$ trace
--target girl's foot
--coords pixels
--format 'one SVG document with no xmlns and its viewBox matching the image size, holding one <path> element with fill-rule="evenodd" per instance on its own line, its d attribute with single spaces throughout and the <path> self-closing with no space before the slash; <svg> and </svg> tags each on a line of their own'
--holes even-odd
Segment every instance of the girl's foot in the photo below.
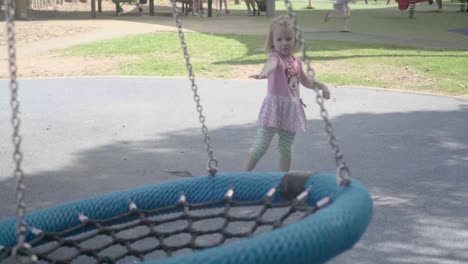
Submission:
<svg viewBox="0 0 468 264">
<path fill-rule="evenodd" d="M 230 10 L 225 10 L 225 14 L 230 14 L 231 13 Z"/>
</svg>

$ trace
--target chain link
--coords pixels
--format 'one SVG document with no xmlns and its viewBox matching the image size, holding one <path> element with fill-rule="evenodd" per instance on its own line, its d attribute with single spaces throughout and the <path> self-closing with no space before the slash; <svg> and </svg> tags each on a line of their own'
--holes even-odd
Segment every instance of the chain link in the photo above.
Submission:
<svg viewBox="0 0 468 264">
<path fill-rule="evenodd" d="M 7 48 L 9 64 L 10 81 L 9 85 L 11 94 L 10 105 L 12 111 L 11 122 L 13 129 L 12 139 L 13 147 L 13 153 L 12 157 L 15 165 L 13 174 L 16 180 L 16 201 L 17 205 L 16 209 L 17 221 L 16 228 L 17 244 L 14 248 L 13 253 L 19 263 L 29 262 L 28 263 L 34 262 L 35 258 L 31 253 L 31 249 L 29 244 L 25 242 L 26 238 L 27 226 L 24 219 L 26 210 L 25 199 L 24 173 L 22 169 L 23 154 L 21 150 L 22 137 L 20 134 L 20 129 L 21 121 L 19 116 L 20 114 L 20 103 L 18 99 L 18 92 L 19 86 L 17 80 L 16 49 L 15 46 L 15 26 L 14 22 L 15 12 L 15 0 L 6 0 L 5 16 L 6 24 L 6 28 Z"/>
<path fill-rule="evenodd" d="M 191 88 L 194 94 L 193 98 L 196 104 L 196 109 L 199 115 L 199 119 L 201 126 L 201 130 L 204 136 L 204 141 L 206 146 L 206 150 L 209 157 L 208 164 L 207 162 L 208 171 L 211 176 L 215 175 L 218 169 L 218 162 L 215 157 L 211 143 L 211 140 L 208 134 L 208 129 L 205 123 L 206 119 L 203 113 L 203 108 L 200 102 L 200 97 L 198 94 L 198 88 L 195 82 L 195 78 L 192 65 L 190 61 L 187 45 L 185 41 L 185 37 L 182 28 L 182 24 L 179 18 L 178 13 L 178 9 L 175 0 L 171 0 L 172 6 L 172 11 L 178 30 L 178 34 L 182 48 L 187 70 L 189 75 L 189 79 L 191 82 Z"/>
<path fill-rule="evenodd" d="M 337 168 L 337 181 L 339 185 L 344 186 L 348 186 L 350 183 L 350 172 L 347 166 L 342 153 L 335 136 L 333 127 L 328 117 L 328 112 L 324 105 L 324 99 L 321 94 L 317 85 L 314 85 L 313 89 L 316 93 L 316 102 L 320 108 L 320 117 L 324 120 L 325 124 L 325 130 L 328 136 L 329 143 L 334 151 L 336 164 Z M 288 16 L 293 22 L 296 34 L 296 39 L 300 44 L 300 51 L 301 51 L 304 63 L 307 65 L 307 73 L 315 82 L 315 72 L 310 64 L 311 59 L 306 52 L 305 41 L 302 35 L 302 30 L 298 24 L 296 15 L 293 10 L 291 0 L 284 0 L 288 11 Z"/>
</svg>

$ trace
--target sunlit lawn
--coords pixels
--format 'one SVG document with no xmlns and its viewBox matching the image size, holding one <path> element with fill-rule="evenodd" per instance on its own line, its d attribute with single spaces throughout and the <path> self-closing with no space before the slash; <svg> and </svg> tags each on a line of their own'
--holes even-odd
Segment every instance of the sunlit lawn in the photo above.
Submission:
<svg viewBox="0 0 468 264">
<path fill-rule="evenodd" d="M 429 91 L 452 94 L 468 94 L 468 55 L 466 51 L 458 51 L 419 49 L 386 45 L 331 41 L 314 41 L 312 54 L 313 65 L 317 70 L 319 79 L 334 85 L 354 85 Z M 114 74 L 123 75 L 158 76 L 187 76 L 185 64 L 177 35 L 169 33 L 135 36 L 72 47 L 64 52 L 69 56 L 82 56 L 103 57 L 128 56 L 128 58 Z M 197 77 L 212 78 L 247 78 L 248 72 L 243 76 L 236 76 L 233 72 L 241 72 L 243 67 L 250 69 L 260 70 L 266 56 L 263 51 L 264 37 L 258 36 L 228 35 L 217 35 L 197 33 L 188 33 L 186 38 L 190 53 L 190 58 Z M 96 75 L 104 75 L 108 72 L 95 72 Z"/>
<path fill-rule="evenodd" d="M 389 6 L 380 0 L 379 2 L 369 1 L 368 5 L 361 1 L 351 5 L 353 17 L 350 25 L 356 36 L 371 35 L 400 40 L 407 44 L 417 40 L 421 43 L 430 43 L 440 40 L 457 44 L 462 50 L 436 49 L 426 49 L 385 44 L 367 43 L 359 38 L 356 42 L 329 40 L 320 40 L 306 41 L 309 53 L 313 60 L 312 65 L 317 70 L 318 78 L 333 85 L 353 85 L 424 91 L 457 95 L 468 95 L 468 37 L 461 34 L 451 33 L 448 29 L 467 27 L 467 14 L 458 12 L 458 6 L 448 1 L 444 2 L 444 13 L 435 13 L 436 5 L 421 4 L 417 6 L 417 12 L 414 19 L 409 19 L 407 10 L 400 12 L 393 1 Z M 172 33 L 162 33 L 128 37 L 72 47 L 60 52 L 68 56 L 86 56 L 96 58 L 119 57 L 122 62 L 114 72 L 91 72 L 86 74 L 95 75 L 128 75 L 151 76 L 187 76 L 185 63 L 177 35 Z M 200 33 L 187 33 L 186 38 L 196 77 L 209 78 L 245 78 L 250 74 L 260 70 L 266 58 L 264 51 L 265 36 L 233 35 L 220 35 Z M 322 22 L 323 14 L 332 8 L 332 1 L 313 2 L 314 10 L 305 9 L 309 2 L 295 2 L 294 5 L 301 27 L 336 31 L 338 24 L 332 22 L 326 24 Z M 276 1 L 277 14 L 284 13 L 285 7 L 283 1 Z M 254 27 L 257 20 L 267 22 L 272 18 L 261 16 L 251 20 Z M 216 23 L 224 18 L 220 17 L 206 18 L 207 23 Z M 237 5 L 231 5 L 230 9 L 245 9 L 244 3 Z"/>
</svg>

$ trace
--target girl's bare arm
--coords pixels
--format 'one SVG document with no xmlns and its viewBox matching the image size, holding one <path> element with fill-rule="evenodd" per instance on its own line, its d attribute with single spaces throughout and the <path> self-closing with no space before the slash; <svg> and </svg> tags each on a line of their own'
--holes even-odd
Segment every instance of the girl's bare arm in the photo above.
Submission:
<svg viewBox="0 0 468 264">
<path fill-rule="evenodd" d="M 301 75 L 300 82 L 304 87 L 312 89 L 315 83 L 315 80 L 313 76 L 310 76 L 305 73 L 302 67 L 301 70 Z"/>
<path fill-rule="evenodd" d="M 249 78 L 259 79 L 263 79 L 268 78 L 268 77 L 271 73 L 275 71 L 278 63 L 278 59 L 275 57 L 271 56 L 267 61 L 264 66 L 260 73 L 249 76 Z"/>
<path fill-rule="evenodd" d="M 305 87 L 311 89 L 313 89 L 316 85 L 318 89 L 322 91 L 322 94 L 325 99 L 329 99 L 330 97 L 330 91 L 327 85 L 323 83 L 316 80 L 315 79 L 315 78 L 311 76 L 307 76 L 303 70 L 302 68 L 301 70 L 301 74 L 302 78 L 300 80 L 301 84 Z"/>
</svg>

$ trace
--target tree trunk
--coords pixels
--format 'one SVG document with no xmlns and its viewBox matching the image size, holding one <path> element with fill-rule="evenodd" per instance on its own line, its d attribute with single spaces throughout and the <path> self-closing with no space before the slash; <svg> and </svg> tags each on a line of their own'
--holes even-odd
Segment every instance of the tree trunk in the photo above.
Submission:
<svg viewBox="0 0 468 264">
<path fill-rule="evenodd" d="M 28 0 L 16 0 L 15 13 L 16 17 L 15 17 L 16 19 L 25 20 L 29 18 L 28 13 L 29 8 L 28 4 Z"/>
</svg>

